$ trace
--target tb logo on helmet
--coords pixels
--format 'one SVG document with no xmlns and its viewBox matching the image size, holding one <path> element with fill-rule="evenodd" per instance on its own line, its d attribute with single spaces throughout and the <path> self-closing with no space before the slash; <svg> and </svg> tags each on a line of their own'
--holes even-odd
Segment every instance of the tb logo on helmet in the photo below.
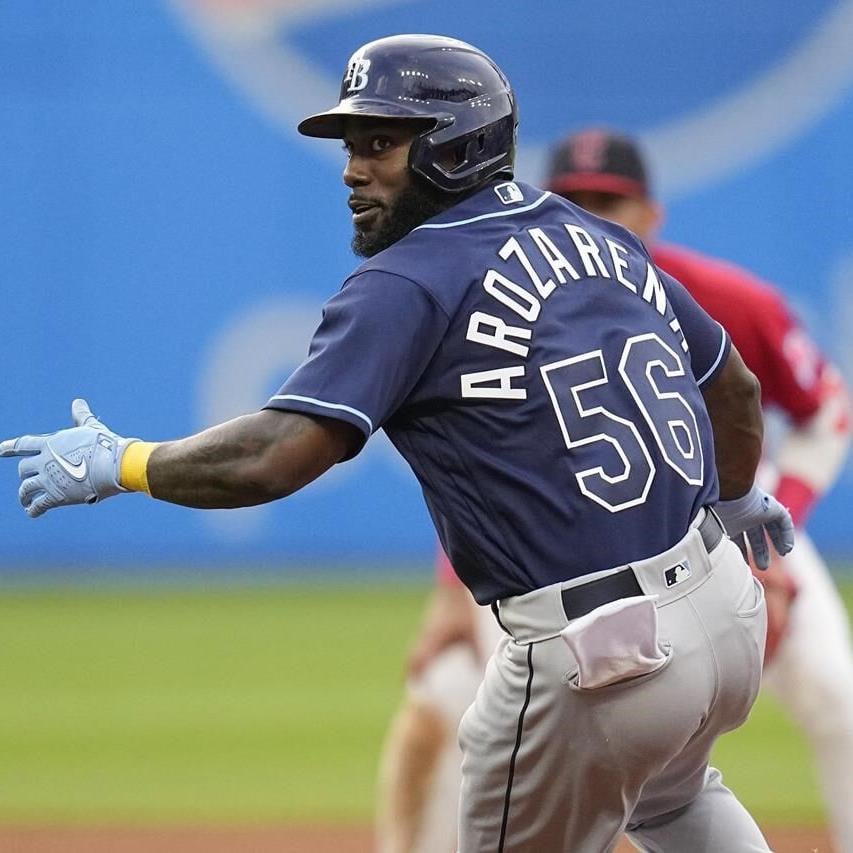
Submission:
<svg viewBox="0 0 853 853">
<path fill-rule="evenodd" d="M 350 60 L 344 82 L 349 84 L 346 89 L 347 93 L 356 93 L 364 89 L 368 83 L 368 72 L 371 64 L 371 60 L 359 56 L 355 56 Z"/>
</svg>

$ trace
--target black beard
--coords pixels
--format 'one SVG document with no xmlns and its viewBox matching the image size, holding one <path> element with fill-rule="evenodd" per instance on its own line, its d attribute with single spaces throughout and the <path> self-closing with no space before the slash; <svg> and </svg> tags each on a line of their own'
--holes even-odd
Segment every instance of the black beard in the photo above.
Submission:
<svg viewBox="0 0 853 853">
<path fill-rule="evenodd" d="M 352 251 L 359 256 L 369 258 L 391 246 L 421 224 L 459 201 L 461 197 L 451 195 L 436 188 L 418 175 L 413 175 L 410 185 L 401 192 L 393 204 L 381 217 L 376 227 L 366 231 L 356 230 L 352 240 Z"/>
</svg>

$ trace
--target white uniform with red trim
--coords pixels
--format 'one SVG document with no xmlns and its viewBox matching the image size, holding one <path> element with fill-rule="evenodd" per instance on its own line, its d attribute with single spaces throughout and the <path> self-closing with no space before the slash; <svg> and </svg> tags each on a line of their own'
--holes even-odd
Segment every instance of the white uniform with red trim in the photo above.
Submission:
<svg viewBox="0 0 853 853">
<path fill-rule="evenodd" d="M 748 366 L 760 379 L 764 404 L 784 413 L 788 428 L 773 458 L 763 465 L 763 482 L 790 511 L 799 528 L 795 550 L 759 576 L 766 586 L 778 586 L 794 597 L 788 618 L 771 627 L 764 681 L 805 732 L 814 752 L 819 776 L 839 853 L 853 853 L 853 653 L 846 611 L 827 568 L 802 526 L 816 501 L 832 486 L 845 460 L 850 438 L 851 415 L 849 397 L 839 373 L 823 356 L 795 320 L 779 292 L 735 266 L 679 248 L 659 244 L 653 251 L 654 262 L 681 282 L 713 317 L 725 326 Z M 457 645 L 434 660 L 421 677 L 409 685 L 409 697 L 444 714 L 449 727 L 456 727 L 482 678 L 482 664 L 471 650 Z M 431 782 L 432 794 L 412 853 L 452 853 L 456 839 L 455 811 L 460 779 L 460 753 L 455 741 L 448 743 Z M 489 609 L 476 606 L 481 648 L 493 648 L 501 633 Z M 443 553 L 438 560 L 439 582 L 458 583 Z"/>
</svg>

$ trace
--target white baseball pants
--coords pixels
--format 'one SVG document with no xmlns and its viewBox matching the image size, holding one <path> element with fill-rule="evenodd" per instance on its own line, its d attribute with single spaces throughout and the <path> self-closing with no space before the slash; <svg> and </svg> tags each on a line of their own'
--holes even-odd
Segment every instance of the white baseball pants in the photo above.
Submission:
<svg viewBox="0 0 853 853">
<path fill-rule="evenodd" d="M 766 623 L 763 595 L 736 547 L 724 538 L 709 556 L 695 528 L 670 552 L 632 565 L 643 593 L 657 596 L 657 642 L 663 658 L 648 674 L 589 690 L 578 686 L 578 661 L 560 634 L 569 624 L 562 607 L 561 592 L 574 584 L 557 585 L 501 602 L 501 620 L 511 635 L 499 642 L 474 703 L 464 715 L 459 734 L 463 755 L 459 840 L 459 853 L 604 853 L 613 849 L 623 831 L 644 851 L 765 851 L 769 849 L 754 821 L 707 763 L 715 737 L 743 723 L 758 693 Z M 672 566 L 687 563 L 689 575 L 669 589 L 663 577 Z"/>
</svg>

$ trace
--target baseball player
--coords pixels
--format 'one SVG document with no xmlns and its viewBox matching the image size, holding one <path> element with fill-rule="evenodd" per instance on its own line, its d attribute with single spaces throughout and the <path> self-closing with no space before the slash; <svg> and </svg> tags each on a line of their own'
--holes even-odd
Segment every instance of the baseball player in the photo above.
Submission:
<svg viewBox="0 0 853 853">
<path fill-rule="evenodd" d="M 850 437 L 850 408 L 847 393 L 838 371 L 825 359 L 794 320 L 780 293 L 738 268 L 669 245 L 654 243 L 650 252 L 657 265 L 682 282 L 698 302 L 727 329 L 746 362 L 760 380 L 765 404 L 783 411 L 790 425 L 774 455 L 762 465 L 765 483 L 790 510 L 798 526 L 797 545 L 783 566 L 775 559 L 770 571 L 758 573 L 766 589 L 769 621 L 764 681 L 804 729 L 813 747 L 838 851 L 853 852 L 853 661 L 846 612 L 827 569 L 802 527 L 818 497 L 831 485 L 843 463 Z M 437 564 L 438 583 L 410 662 L 407 696 L 387 740 L 381 784 L 378 835 L 383 853 L 419 853 L 454 849 L 449 830 L 459 781 L 459 754 L 452 735 L 467 701 L 472 701 L 483 672 L 484 654 L 497 642 L 490 614 L 477 607 L 458 580 L 442 551 Z M 627 136 L 591 129 L 571 136 L 554 149 L 548 179 L 549 188 L 587 209 L 630 228 L 646 241 L 653 241 L 663 213 L 651 196 L 647 174 L 638 146 Z"/>
<path fill-rule="evenodd" d="M 355 230 L 353 248 L 366 259 L 327 303 L 307 359 L 261 410 L 178 441 L 157 444 L 122 437 L 100 422 L 81 399 L 71 405 L 75 426 L 44 436 L 25 436 L 0 443 L 0 455 L 19 458 L 20 501 L 33 518 L 57 506 L 95 502 L 128 490 L 196 508 L 246 506 L 287 496 L 358 452 L 373 431 L 382 427 L 416 473 L 444 549 L 477 602 L 491 605 L 506 634 L 491 659 L 482 687 L 459 728 L 464 757 L 458 848 L 463 852 L 609 851 L 625 828 L 647 850 L 767 850 L 754 822 L 707 762 L 715 738 L 745 720 L 758 689 L 765 630 L 765 600 L 740 551 L 748 540 L 759 566 L 769 563 L 768 537 L 780 555 L 793 547 L 793 522 L 784 507 L 754 484 L 763 434 L 757 382 L 724 332 L 675 280 L 657 268 L 638 239 L 549 192 L 512 180 L 517 113 L 506 76 L 481 51 L 455 39 L 416 35 L 383 38 L 359 48 L 347 64 L 338 105 L 299 124 L 307 136 L 343 139 L 349 157 L 344 173 Z"/>
</svg>

